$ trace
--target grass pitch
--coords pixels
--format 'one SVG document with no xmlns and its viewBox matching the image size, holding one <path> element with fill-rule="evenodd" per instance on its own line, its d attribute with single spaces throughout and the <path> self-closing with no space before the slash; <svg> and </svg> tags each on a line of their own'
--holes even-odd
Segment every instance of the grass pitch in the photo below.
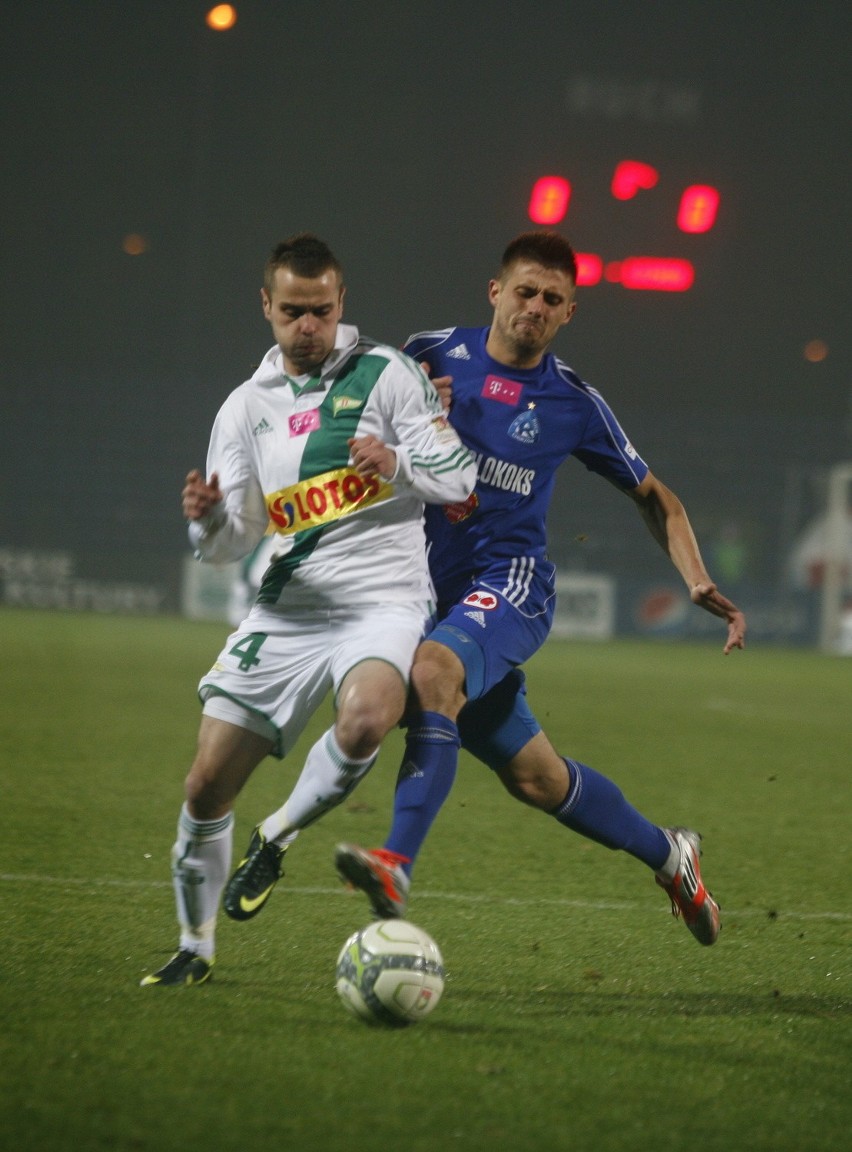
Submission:
<svg viewBox="0 0 852 1152">
<path fill-rule="evenodd" d="M 0 611 L 4 690 L 0 694 L 0 768 L 3 778 L 0 1130 L 8 1149 L 215 1152 L 263 1147 L 340 1152 L 449 1150 L 615 1152 L 838 1150 L 848 1146 L 852 1115 L 852 911 L 849 877 L 852 662 L 808 652 L 756 648 L 724 658 L 719 645 L 550 642 L 527 669 L 532 702 L 557 747 L 611 775 L 635 804 L 657 823 L 688 823 L 704 832 L 704 876 L 723 908 L 723 933 L 717 946 L 703 950 L 669 914 L 667 901 L 641 864 L 584 840 L 507 797 L 487 770 L 467 758 L 418 864 L 409 915 L 440 942 L 449 972 L 444 998 L 427 1022 L 400 1032 L 370 1028 L 349 1017 L 333 991 L 334 960 L 346 936 L 368 919 L 365 899 L 339 886 L 330 859 L 338 839 L 380 842 L 387 827 L 401 739 L 394 733 L 373 772 L 343 807 L 306 832 L 288 855 L 287 873 L 261 917 L 244 925 L 222 918 L 215 978 L 199 989 L 138 988 L 139 978 L 169 957 L 177 940 L 167 862 L 199 714 L 193 687 L 220 648 L 226 628 L 171 619 L 128 619 Z M 235 855 L 243 849 L 254 824 L 286 796 L 300 763 L 263 764 L 238 802 Z M 327 709 L 302 740 L 302 753 L 330 721 Z"/>
</svg>

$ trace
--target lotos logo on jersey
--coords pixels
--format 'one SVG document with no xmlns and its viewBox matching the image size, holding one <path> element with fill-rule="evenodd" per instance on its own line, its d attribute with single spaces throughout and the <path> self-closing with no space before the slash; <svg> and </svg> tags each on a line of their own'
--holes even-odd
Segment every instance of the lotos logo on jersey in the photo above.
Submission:
<svg viewBox="0 0 852 1152">
<path fill-rule="evenodd" d="M 485 398 L 499 401 L 513 407 L 519 402 L 522 391 L 522 385 L 515 381 L 503 379 L 493 375 L 488 375 L 485 380 L 481 394 Z"/>
<path fill-rule="evenodd" d="M 443 505 L 443 511 L 448 521 L 452 524 L 456 524 L 468 519 L 479 505 L 479 500 L 477 495 L 474 491 L 465 501 Z"/>
<path fill-rule="evenodd" d="M 463 600 L 463 604 L 484 610 L 492 610 L 496 608 L 499 602 L 497 596 L 492 593 L 479 590 L 476 590 Z"/>
<path fill-rule="evenodd" d="M 326 472 L 264 497 L 274 532 L 287 535 L 326 524 L 390 498 L 393 494 L 393 486 L 375 476 L 361 477 L 352 466 Z"/>
</svg>

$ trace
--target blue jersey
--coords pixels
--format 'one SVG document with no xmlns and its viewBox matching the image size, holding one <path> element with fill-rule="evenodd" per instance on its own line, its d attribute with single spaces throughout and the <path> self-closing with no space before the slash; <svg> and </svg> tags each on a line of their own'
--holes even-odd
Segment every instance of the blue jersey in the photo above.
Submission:
<svg viewBox="0 0 852 1152">
<path fill-rule="evenodd" d="M 430 566 L 440 602 L 454 599 L 478 574 L 498 566 L 546 561 L 546 520 L 558 466 L 571 455 L 624 490 L 632 490 L 642 482 L 649 469 L 635 451 L 602 396 L 555 356 L 547 353 L 536 368 L 512 369 L 492 359 L 485 350 L 489 327 L 447 329 L 416 334 L 405 344 L 405 351 L 417 361 L 427 361 L 432 377 L 453 376 L 453 403 L 448 417 L 463 443 L 477 455 L 478 475 L 475 491 L 465 503 L 426 506 L 426 530 L 430 545 Z"/>
</svg>

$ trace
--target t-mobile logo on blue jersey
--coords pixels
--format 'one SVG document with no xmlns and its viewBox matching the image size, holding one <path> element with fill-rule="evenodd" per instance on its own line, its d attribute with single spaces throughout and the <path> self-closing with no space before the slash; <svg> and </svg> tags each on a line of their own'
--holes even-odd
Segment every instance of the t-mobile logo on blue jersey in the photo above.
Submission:
<svg viewBox="0 0 852 1152">
<path fill-rule="evenodd" d="M 481 483 L 506 491 L 510 491 L 523 495 L 530 495 L 535 477 L 535 470 L 523 468 L 516 464 L 492 457 L 487 457 L 477 454 L 478 478 Z"/>
<path fill-rule="evenodd" d="M 515 381 L 502 378 L 492 375 L 487 375 L 481 393 L 484 398 L 495 400 L 510 406 L 516 406 L 520 399 L 522 392 L 522 385 Z"/>
</svg>

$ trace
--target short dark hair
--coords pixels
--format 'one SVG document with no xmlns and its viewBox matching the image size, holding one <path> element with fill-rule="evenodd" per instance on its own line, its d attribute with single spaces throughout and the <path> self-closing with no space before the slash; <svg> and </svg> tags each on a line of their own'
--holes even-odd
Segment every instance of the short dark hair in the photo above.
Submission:
<svg viewBox="0 0 852 1152">
<path fill-rule="evenodd" d="M 264 271 L 264 286 L 269 294 L 273 292 L 275 273 L 280 268 L 288 268 L 296 275 L 310 279 L 317 278 L 329 270 L 335 270 L 342 285 L 343 277 L 343 268 L 326 243 L 312 233 L 301 232 L 277 244 L 266 263 Z"/>
<path fill-rule="evenodd" d="M 569 241 L 559 233 L 551 230 L 538 230 L 521 233 L 510 242 L 502 256 L 500 271 L 501 278 L 518 260 L 532 260 L 547 268 L 556 268 L 568 274 L 576 286 L 577 268 L 576 256 Z"/>
</svg>

